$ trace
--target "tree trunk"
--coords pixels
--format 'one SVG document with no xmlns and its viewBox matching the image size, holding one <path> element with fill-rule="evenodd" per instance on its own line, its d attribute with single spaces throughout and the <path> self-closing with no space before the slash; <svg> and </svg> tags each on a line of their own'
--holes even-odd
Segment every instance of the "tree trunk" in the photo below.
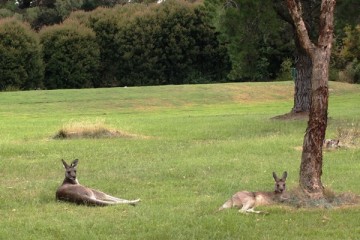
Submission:
<svg viewBox="0 0 360 240">
<path fill-rule="evenodd" d="M 327 126 L 328 93 L 328 69 L 329 61 L 327 58 L 328 53 L 321 50 L 318 48 L 313 56 L 313 65 L 314 63 L 312 74 L 311 104 L 308 125 L 304 139 L 302 156 L 300 170 L 300 186 L 309 197 L 315 199 L 323 198 L 323 190 L 324 188 L 321 181 L 323 152 L 322 151 L 323 142 L 325 138 L 325 134 Z"/>
<path fill-rule="evenodd" d="M 311 100 L 311 82 L 312 62 L 310 57 L 305 51 L 298 50 L 298 57 L 296 64 L 296 68 L 297 72 L 295 80 L 294 104 L 294 105 L 291 111 L 293 113 L 305 112 L 309 112 L 310 108 Z M 301 47 L 296 48 L 299 49 Z"/>
<path fill-rule="evenodd" d="M 304 50 L 308 53 L 312 61 L 311 94 L 311 101 L 308 125 L 304 139 L 302 156 L 300 170 L 300 176 L 299 183 L 301 188 L 310 198 L 315 199 L 324 198 L 324 188 L 321 181 L 323 157 L 322 152 L 323 141 L 325 137 L 327 122 L 328 96 L 328 87 L 329 65 L 331 52 L 333 29 L 333 17 L 336 0 L 322 0 L 319 22 L 319 36 L 316 44 L 312 43 L 302 18 L 301 3 L 295 0 L 286 0 L 289 11 L 293 19 L 299 41 Z"/>
<path fill-rule="evenodd" d="M 311 97 L 311 85 L 312 63 L 310 55 L 306 51 L 301 44 L 298 36 L 295 34 L 294 38 L 295 42 L 296 50 L 296 58 L 295 67 L 297 72 L 294 83 L 295 83 L 294 94 L 294 104 L 291 113 L 307 113 L 310 111 Z M 314 0 L 312 1 L 301 1 L 302 5 L 301 5 L 303 12 L 302 16 L 306 27 L 309 32 L 310 30 L 313 36 L 317 31 L 317 26 L 316 21 L 318 18 L 312 14 L 319 11 L 320 0 Z M 273 0 L 273 7 L 278 16 L 283 20 L 289 23 L 295 29 L 295 24 L 290 14 L 286 14 L 286 7 L 283 0 Z"/>
</svg>

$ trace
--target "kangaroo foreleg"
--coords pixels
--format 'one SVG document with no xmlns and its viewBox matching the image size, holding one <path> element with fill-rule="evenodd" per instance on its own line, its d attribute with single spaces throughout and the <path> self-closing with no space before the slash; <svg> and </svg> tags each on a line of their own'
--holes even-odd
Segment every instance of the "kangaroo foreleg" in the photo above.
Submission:
<svg viewBox="0 0 360 240">
<path fill-rule="evenodd" d="M 251 208 L 244 211 L 245 213 L 256 213 L 258 214 L 261 213 L 261 211 L 256 211 L 253 208 Z M 243 212 L 243 211 L 242 212 Z"/>
</svg>

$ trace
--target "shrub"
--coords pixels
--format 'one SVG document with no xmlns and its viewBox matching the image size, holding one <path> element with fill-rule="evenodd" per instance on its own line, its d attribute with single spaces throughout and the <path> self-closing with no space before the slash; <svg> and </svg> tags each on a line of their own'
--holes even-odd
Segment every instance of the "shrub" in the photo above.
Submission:
<svg viewBox="0 0 360 240">
<path fill-rule="evenodd" d="M 333 64 L 335 68 L 340 69 L 339 74 L 339 80 L 344 82 L 355 83 L 360 83 L 360 65 L 359 61 L 360 57 L 360 25 L 353 28 L 349 26 L 344 28 L 345 36 L 342 40 L 342 45 L 335 48 L 334 53 L 334 60 L 335 60 Z"/>
<path fill-rule="evenodd" d="M 43 65 L 41 57 L 41 52 L 39 42 L 37 36 L 27 24 L 13 18 L 9 18 L 0 20 L 0 71 L 0 90 L 9 89 L 34 89 L 42 87 L 43 73 Z"/>
<path fill-rule="evenodd" d="M 76 21 L 67 21 L 60 25 L 55 25 L 44 29 L 40 32 L 43 48 L 45 67 L 45 77 L 44 84 L 47 89 L 65 88 L 79 88 L 92 87 L 98 76 L 99 60 L 99 48 L 96 42 L 95 33 L 90 29 L 80 24 Z"/>
<path fill-rule="evenodd" d="M 238 4 L 241 1 L 229 1 L 225 4 L 221 1 L 205 1 L 213 5 L 210 8 L 218 7 L 218 14 L 212 16 L 217 24 L 221 33 L 221 37 L 222 41 L 227 43 L 228 50 L 232 65 L 232 68 L 229 75 L 229 79 L 235 81 L 267 81 L 275 78 L 280 69 L 281 64 L 286 57 L 290 57 L 293 48 L 293 44 L 291 32 L 285 22 L 281 21 L 276 12 L 271 10 L 273 4 L 272 1 L 256 0 L 243 0 Z"/>
<path fill-rule="evenodd" d="M 339 72 L 339 81 L 351 83 L 360 83 L 360 62 L 355 58 L 354 60 L 346 65 L 345 69 Z"/>
<path fill-rule="evenodd" d="M 198 7 L 183 1 L 169 1 L 159 4 L 152 4 L 148 6 L 144 4 L 128 4 L 124 6 L 117 6 L 111 9 L 99 8 L 90 13 L 75 13 L 69 18 L 78 19 L 94 30 L 100 49 L 100 78 L 95 86 L 121 86 L 148 85 L 198 83 L 220 81 L 226 77 L 230 67 L 225 47 L 219 44 L 215 30 L 205 20 L 204 12 Z M 198 80 L 193 78 L 198 76 Z"/>
<path fill-rule="evenodd" d="M 278 77 L 277 80 L 282 81 L 288 81 L 292 79 L 293 79 L 292 72 L 292 62 L 290 58 L 285 58 L 281 65 L 280 72 Z"/>
<path fill-rule="evenodd" d="M 49 26 L 55 24 L 59 24 L 62 20 L 62 18 L 55 9 L 49 8 L 36 8 L 32 9 L 30 8 L 27 12 L 26 17 L 27 19 L 30 23 L 33 29 L 38 30 L 45 26 Z"/>
<path fill-rule="evenodd" d="M 117 33 L 116 40 L 119 44 L 121 51 L 122 70 L 117 77 L 127 85 L 146 85 L 169 84 L 180 84 L 194 82 L 200 83 L 215 81 L 220 81 L 227 75 L 229 68 L 229 62 L 225 47 L 221 46 L 217 39 L 216 33 L 212 27 L 206 23 L 204 14 L 201 9 L 191 4 L 181 1 L 167 1 L 159 5 L 154 5 L 152 9 L 148 9 L 139 13 Z M 198 80 L 193 80 L 194 76 L 198 76 Z"/>
<path fill-rule="evenodd" d="M 0 18 L 4 18 L 11 17 L 14 15 L 14 14 L 15 13 L 10 10 L 5 8 L 1 8 L 0 11 Z"/>
<path fill-rule="evenodd" d="M 122 13 L 116 14 L 113 9 L 98 8 L 90 14 L 86 22 L 91 29 L 96 33 L 96 41 L 99 46 L 100 50 L 100 60 L 101 64 L 99 70 L 100 76 L 95 85 L 96 87 L 113 86 L 118 86 L 119 84 L 117 78 L 119 70 L 122 66 L 120 62 L 121 58 L 120 46 L 115 40 L 115 36 L 120 30 L 119 24 L 122 22 L 127 23 L 128 19 L 124 17 L 124 21 L 119 20 Z M 125 10 L 129 7 L 124 7 Z M 84 21 L 84 18 L 81 20 Z"/>
<path fill-rule="evenodd" d="M 349 26 L 345 27 L 344 31 L 345 31 L 346 36 L 343 40 L 343 46 L 340 53 L 340 57 L 344 59 L 345 61 L 350 62 L 354 59 L 356 58 L 360 58 L 360 25 L 355 26 L 357 27 L 352 28 Z"/>
</svg>

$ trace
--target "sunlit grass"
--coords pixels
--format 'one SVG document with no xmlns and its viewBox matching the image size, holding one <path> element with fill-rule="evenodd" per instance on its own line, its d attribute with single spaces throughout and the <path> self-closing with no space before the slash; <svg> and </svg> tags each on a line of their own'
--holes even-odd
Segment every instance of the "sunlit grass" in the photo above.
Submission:
<svg viewBox="0 0 360 240">
<path fill-rule="evenodd" d="M 289 190 L 297 188 L 301 153 L 296 147 L 301 146 L 306 126 L 306 120 L 277 121 L 270 118 L 290 111 L 292 103 L 293 82 L 275 83 L 249 83 L 98 89 L 14 92 L 0 93 L 0 146 L 1 150 L 0 173 L 0 239 L 129 239 L 344 239 L 356 239 L 360 233 L 358 219 L 360 207 L 348 207 L 324 209 L 308 209 L 283 206 L 259 207 L 271 213 L 267 215 L 241 215 L 235 209 L 218 213 L 217 208 L 237 190 L 262 190 L 269 191 L 273 188 L 272 171 L 279 172 L 286 170 L 290 173 L 287 181 Z M 141 198 L 142 202 L 137 207 L 123 206 L 92 208 L 56 202 L 55 191 L 62 181 L 65 174 L 60 159 L 71 160 L 79 158 L 78 175 L 80 183 L 106 192 L 112 195 L 129 199 Z M 330 83 L 329 123 L 327 133 L 327 138 L 335 138 L 344 134 L 358 140 L 360 86 L 338 83 Z M 349 192 L 360 194 L 359 182 L 360 176 L 360 148 L 356 145 L 324 153 L 323 182 L 334 193 Z M 105 137 L 88 138 L 80 137 L 62 140 L 52 138 L 61 130 L 72 132 L 94 131 L 101 128 L 128 134 L 135 137 Z"/>
</svg>

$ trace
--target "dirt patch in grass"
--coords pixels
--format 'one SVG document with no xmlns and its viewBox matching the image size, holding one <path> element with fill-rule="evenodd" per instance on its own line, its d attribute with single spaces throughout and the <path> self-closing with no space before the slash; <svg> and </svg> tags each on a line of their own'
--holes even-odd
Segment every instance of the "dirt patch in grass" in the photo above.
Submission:
<svg viewBox="0 0 360 240">
<path fill-rule="evenodd" d="M 349 125 L 337 127 L 337 139 L 339 139 L 339 146 L 347 148 L 359 148 L 360 146 L 360 125 L 358 124 L 349 124 Z"/>
<path fill-rule="evenodd" d="M 84 121 L 86 122 L 72 122 L 64 126 L 55 134 L 54 139 L 68 139 L 91 138 L 118 138 L 116 137 L 125 138 L 148 138 L 145 136 L 141 136 L 123 131 L 118 130 L 111 128 L 107 126 L 102 122 L 93 122 L 95 123 Z"/>
<path fill-rule="evenodd" d="M 293 97 L 293 84 L 283 83 L 277 82 L 277 83 L 266 85 L 268 86 L 264 88 L 262 84 L 256 83 L 247 83 L 228 85 L 226 91 L 231 92 L 233 100 L 237 102 L 246 103 L 267 102 L 291 100 Z"/>
<path fill-rule="evenodd" d="M 300 187 L 294 189 L 289 191 L 289 198 L 284 202 L 292 207 L 301 208 L 336 208 L 340 207 L 360 205 L 360 196 L 350 192 L 337 194 L 333 192 L 333 191 L 329 189 L 325 189 L 324 194 L 324 199 L 316 199 L 316 200 L 308 198 L 300 188 Z"/>
</svg>

